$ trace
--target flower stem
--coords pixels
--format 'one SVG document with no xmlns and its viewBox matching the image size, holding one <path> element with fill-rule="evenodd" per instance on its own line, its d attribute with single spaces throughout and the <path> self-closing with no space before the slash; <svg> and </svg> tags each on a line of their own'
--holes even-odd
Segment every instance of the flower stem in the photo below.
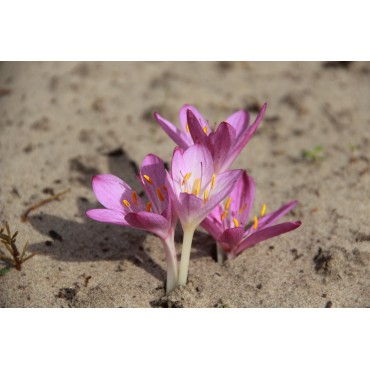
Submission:
<svg viewBox="0 0 370 370">
<path fill-rule="evenodd" d="M 223 264 L 225 260 L 226 254 L 225 256 L 225 252 L 222 246 L 217 242 L 216 241 L 217 255 L 217 261 L 219 264 Z"/>
<path fill-rule="evenodd" d="M 190 255 L 193 237 L 196 227 L 186 227 L 188 228 L 183 228 L 184 233 L 183 237 L 183 241 L 181 257 L 179 273 L 178 284 L 181 285 L 185 285 L 187 281 L 188 271 L 189 267 Z"/>
<path fill-rule="evenodd" d="M 166 290 L 166 294 L 168 294 L 172 291 L 177 288 L 178 271 L 178 267 L 176 251 L 174 244 L 174 234 L 172 233 L 166 240 L 162 239 L 162 241 L 165 251 L 167 267 L 167 277 Z"/>
</svg>

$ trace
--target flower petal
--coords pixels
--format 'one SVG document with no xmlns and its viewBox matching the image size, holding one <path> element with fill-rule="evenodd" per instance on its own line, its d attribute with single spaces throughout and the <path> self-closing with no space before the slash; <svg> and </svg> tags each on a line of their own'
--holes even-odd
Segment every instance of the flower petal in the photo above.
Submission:
<svg viewBox="0 0 370 370">
<path fill-rule="evenodd" d="M 216 176 L 215 184 L 214 188 L 209 193 L 209 197 L 207 201 L 204 205 L 202 209 L 202 215 L 204 215 L 204 218 L 231 192 L 235 184 L 242 172 L 241 170 L 230 170 Z"/>
<path fill-rule="evenodd" d="M 187 124 L 188 123 L 187 110 L 190 110 L 193 114 L 200 124 L 202 129 L 205 125 L 207 128 L 208 132 L 211 132 L 211 129 L 208 123 L 201 114 L 196 107 L 186 104 L 180 109 L 179 114 L 179 116 L 182 127 L 184 132 L 187 133 L 186 123 Z"/>
<path fill-rule="evenodd" d="M 179 197 L 179 202 L 174 202 L 175 209 L 183 227 L 187 226 L 191 226 L 196 227 L 201 223 L 206 216 L 203 211 L 203 200 L 192 194 L 181 193 Z"/>
<path fill-rule="evenodd" d="M 92 187 L 95 195 L 98 201 L 106 208 L 120 212 L 126 212 L 126 210 L 122 203 L 123 199 L 131 198 L 132 194 L 132 190 L 130 186 L 125 183 L 124 181 L 113 175 L 109 174 L 101 174 L 93 177 L 92 183 Z"/>
<path fill-rule="evenodd" d="M 207 186 L 212 179 L 213 171 L 213 161 L 209 150 L 204 146 L 200 144 L 194 144 L 185 151 L 177 147 L 174 152 L 171 167 L 171 174 L 173 181 L 173 187 L 176 194 L 180 194 L 182 188 L 181 184 L 184 178 L 185 174 L 190 173 L 191 175 L 191 180 L 189 183 L 197 178 L 202 179 L 201 192 L 204 191 L 205 186 Z"/>
<path fill-rule="evenodd" d="M 154 113 L 155 118 L 162 128 L 171 139 L 177 144 L 184 149 L 188 147 L 193 144 L 193 142 L 190 136 L 185 134 L 170 122 L 165 119 L 158 114 L 159 113 Z"/>
<path fill-rule="evenodd" d="M 268 227 L 262 230 L 257 231 L 249 236 L 245 240 L 241 242 L 235 254 L 239 254 L 247 248 L 251 247 L 260 242 L 265 240 L 279 235 L 293 230 L 297 228 L 301 225 L 301 221 L 294 222 L 288 222 Z"/>
<path fill-rule="evenodd" d="M 225 121 L 231 125 L 235 130 L 236 131 L 236 135 L 238 136 L 247 129 L 249 124 L 250 118 L 250 116 L 248 112 L 243 110 L 239 110 L 228 117 Z"/>
<path fill-rule="evenodd" d="M 245 231 L 243 227 L 236 227 L 234 228 L 230 228 L 225 230 L 220 236 L 218 240 L 225 250 L 226 253 L 236 248 L 239 243 L 242 239 L 244 235 Z"/>
<path fill-rule="evenodd" d="M 90 218 L 94 220 L 107 223 L 111 223 L 125 226 L 129 225 L 125 219 L 125 215 L 121 212 L 117 212 L 109 209 L 91 209 L 86 212 L 86 215 Z"/>
<path fill-rule="evenodd" d="M 224 229 L 223 228 L 222 222 L 220 222 L 220 220 L 222 212 L 222 209 L 218 204 L 211 212 L 203 221 L 201 225 L 214 239 L 218 240 Z"/>
<path fill-rule="evenodd" d="M 244 227 L 248 222 L 250 214 L 253 204 L 255 192 L 255 186 L 253 178 L 246 173 L 246 171 L 243 171 L 242 176 L 240 176 L 233 189 L 230 195 L 231 200 L 230 207 L 230 212 L 231 218 L 236 218 Z"/>
<path fill-rule="evenodd" d="M 218 173 L 225 170 L 228 170 L 223 163 L 228 162 L 229 153 L 231 149 L 235 143 L 236 135 L 235 129 L 229 124 L 223 121 L 218 127 L 215 133 L 210 134 L 208 138 L 211 144 L 211 152 L 214 162 L 215 172 Z"/>
<path fill-rule="evenodd" d="M 170 222 L 164 217 L 158 214 L 149 212 L 141 211 L 143 212 L 139 212 L 131 213 L 127 214 L 125 218 L 129 225 L 133 227 L 146 230 L 154 234 L 163 239 L 166 239 L 170 230 Z"/>
<path fill-rule="evenodd" d="M 200 143 L 209 148 L 209 142 L 207 134 L 203 131 L 202 125 L 191 110 L 187 110 L 187 118 L 188 128 L 190 132 L 192 139 L 195 144 Z"/>
<path fill-rule="evenodd" d="M 184 152 L 183 157 L 184 163 L 186 166 L 185 170 L 192 173 L 193 179 L 198 178 L 202 178 L 202 187 L 211 181 L 214 171 L 213 160 L 210 152 L 207 147 L 200 144 L 195 144 Z"/>
<path fill-rule="evenodd" d="M 237 137 L 237 140 L 234 146 L 230 149 L 228 160 L 224 162 L 221 170 L 228 169 L 251 138 L 257 129 L 262 120 L 264 114 L 266 110 L 267 104 L 265 103 L 262 108 L 260 112 L 252 125 L 247 129 L 245 131 L 241 131 Z"/>
<path fill-rule="evenodd" d="M 294 200 L 284 205 L 274 212 L 270 213 L 259 219 L 258 226 L 259 224 L 258 229 L 262 229 L 268 226 L 273 224 L 289 212 L 298 204 L 298 200 Z"/>
<path fill-rule="evenodd" d="M 141 167 L 139 179 L 145 191 L 149 198 L 152 203 L 153 208 L 155 212 L 161 214 L 168 205 L 168 197 L 164 187 L 165 183 L 166 172 L 164 164 L 162 160 L 157 156 L 153 154 L 148 154 L 144 159 Z M 162 197 L 160 198 L 158 194 L 158 188 Z"/>
</svg>

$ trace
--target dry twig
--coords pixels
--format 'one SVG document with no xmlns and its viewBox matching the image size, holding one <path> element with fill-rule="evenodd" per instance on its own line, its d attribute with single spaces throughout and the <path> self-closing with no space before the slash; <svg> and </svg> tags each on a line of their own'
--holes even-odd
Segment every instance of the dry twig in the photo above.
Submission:
<svg viewBox="0 0 370 370">
<path fill-rule="evenodd" d="M 15 243 L 18 234 L 17 230 L 12 236 L 8 222 L 4 221 L 4 225 L 6 230 L 5 234 L 3 228 L 0 229 L 0 241 L 6 249 L 10 256 L 10 257 L 0 251 L 0 259 L 12 265 L 18 270 L 21 271 L 21 266 L 24 262 L 33 257 L 37 253 L 33 252 L 27 256 L 25 256 L 29 243 L 27 241 L 20 253 Z"/>
<path fill-rule="evenodd" d="M 21 218 L 22 222 L 27 222 L 28 220 L 28 216 L 30 212 L 50 202 L 55 200 L 59 200 L 59 198 L 71 190 L 69 188 L 65 190 L 52 196 L 42 200 L 26 209 L 26 211 L 22 214 Z"/>
</svg>

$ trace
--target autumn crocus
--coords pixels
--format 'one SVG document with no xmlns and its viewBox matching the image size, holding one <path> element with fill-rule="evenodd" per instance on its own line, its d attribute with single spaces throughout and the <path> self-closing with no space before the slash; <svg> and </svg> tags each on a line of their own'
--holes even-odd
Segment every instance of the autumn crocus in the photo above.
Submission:
<svg viewBox="0 0 370 370">
<path fill-rule="evenodd" d="M 166 172 L 163 161 L 158 157 L 150 153 L 144 158 L 138 178 L 148 197 L 148 201 L 144 202 L 141 198 L 127 183 L 115 176 L 110 174 L 105 174 L 94 176 L 92 184 L 95 195 L 97 199 L 105 208 L 101 209 L 93 209 L 86 212 L 88 217 L 97 221 L 110 223 L 142 229 L 151 232 L 160 238 L 163 244 L 166 256 L 167 268 L 167 282 L 166 289 L 168 293 L 177 287 L 178 270 L 176 252 L 174 244 L 174 234 L 177 218 L 172 208 L 171 202 L 167 193 L 167 189 L 165 184 Z"/>
<path fill-rule="evenodd" d="M 194 232 L 198 225 L 204 220 L 214 207 L 224 199 L 231 191 L 236 181 L 241 174 L 241 170 L 232 170 L 217 174 L 215 172 L 213 159 L 209 151 L 206 146 L 200 144 L 196 144 L 185 150 L 178 148 L 175 149 L 171 166 L 171 175 L 167 174 L 166 184 L 175 210 L 181 223 L 183 229 L 184 235 L 179 273 L 178 283 L 182 285 L 186 284 L 187 278 L 192 240 Z"/>
<path fill-rule="evenodd" d="M 263 204 L 259 215 L 256 215 L 250 220 L 251 211 L 254 199 L 255 185 L 252 177 L 244 171 L 238 180 L 228 198 L 221 204 L 216 207 L 202 223 L 202 227 L 206 229 L 216 240 L 218 249 L 217 254 L 219 262 L 223 262 L 223 256 L 225 253 L 228 259 L 232 259 L 241 253 L 246 249 L 262 241 L 296 229 L 301 225 L 301 221 L 287 222 L 276 224 L 276 222 L 296 206 L 297 201 L 291 201 L 272 213 L 266 213 L 266 204 Z"/>
<path fill-rule="evenodd" d="M 157 113 L 154 114 L 157 121 L 170 138 L 182 148 L 186 149 L 195 143 L 200 143 L 208 148 L 214 161 L 214 167 L 215 173 L 220 173 L 228 170 L 242 150 L 251 138 L 261 122 L 266 109 L 266 102 L 252 125 L 249 125 L 250 117 L 248 112 L 241 110 L 234 113 L 224 121 L 220 123 L 214 132 L 208 123 L 197 109 L 190 105 L 185 105 L 180 109 L 179 116 L 182 127 L 182 131 L 170 122 L 162 117 Z"/>
</svg>

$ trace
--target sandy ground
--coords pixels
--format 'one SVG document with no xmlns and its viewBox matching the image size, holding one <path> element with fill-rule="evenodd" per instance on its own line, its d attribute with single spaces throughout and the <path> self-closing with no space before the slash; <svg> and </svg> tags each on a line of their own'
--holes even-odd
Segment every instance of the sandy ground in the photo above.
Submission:
<svg viewBox="0 0 370 370">
<path fill-rule="evenodd" d="M 7 219 L 14 230 L 19 230 L 18 245 L 30 241 L 29 250 L 38 252 L 36 256 L 24 263 L 22 271 L 12 269 L 0 277 L 0 307 L 359 307 L 370 307 L 370 150 L 370 63 L 335 64 L 290 62 L 286 63 L 202 63 L 49 63 L 0 63 L 0 219 Z M 264 201 L 270 211 L 293 198 L 301 203 L 285 220 L 302 220 L 303 225 L 295 231 L 262 243 L 246 251 L 236 259 L 221 266 L 215 263 L 215 242 L 201 230 L 195 236 L 191 258 L 188 285 L 179 289 L 166 298 L 164 294 L 165 268 L 164 253 L 159 239 L 144 232 L 95 222 L 84 217 L 85 211 L 97 205 L 91 186 L 91 177 L 98 173 L 113 173 L 139 189 L 135 174 L 145 155 L 151 151 L 170 163 L 173 145 L 153 119 L 153 111 L 178 123 L 178 109 L 185 103 L 195 104 L 211 122 L 219 122 L 237 109 L 246 108 L 254 118 L 265 100 L 268 107 L 263 123 L 233 167 L 247 169 L 256 181 L 256 213 Z M 22 223 L 20 216 L 31 205 L 67 188 L 72 190 L 59 200 L 49 203 L 30 213 L 28 222 Z M 314 160 L 302 155 L 302 150 L 312 151 L 318 145 L 323 149 Z M 181 229 L 176 236 L 179 253 L 181 244 Z"/>
</svg>

